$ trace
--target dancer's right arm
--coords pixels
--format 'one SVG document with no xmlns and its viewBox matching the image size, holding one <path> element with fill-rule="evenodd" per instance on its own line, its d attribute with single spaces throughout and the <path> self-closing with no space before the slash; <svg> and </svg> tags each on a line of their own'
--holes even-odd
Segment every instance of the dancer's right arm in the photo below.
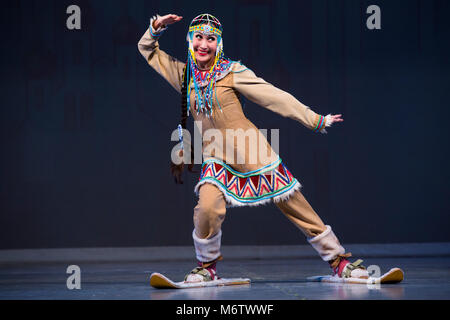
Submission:
<svg viewBox="0 0 450 320">
<path fill-rule="evenodd" d="M 147 60 L 148 64 L 157 72 L 170 83 L 173 88 L 179 93 L 181 93 L 181 86 L 183 71 L 185 64 L 163 51 L 159 47 L 158 39 L 167 28 L 167 26 L 163 27 L 162 25 L 155 24 L 156 20 L 161 21 L 161 17 L 158 14 L 150 19 L 150 25 L 138 43 L 138 48 L 143 57 Z"/>
</svg>

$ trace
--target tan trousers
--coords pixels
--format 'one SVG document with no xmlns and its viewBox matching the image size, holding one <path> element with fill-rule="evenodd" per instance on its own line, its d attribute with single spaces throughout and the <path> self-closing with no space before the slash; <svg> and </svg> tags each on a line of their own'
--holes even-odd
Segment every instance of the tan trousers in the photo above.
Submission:
<svg viewBox="0 0 450 320">
<path fill-rule="evenodd" d="M 200 238 L 205 239 L 210 238 L 218 233 L 225 218 L 226 212 L 226 202 L 222 192 L 214 185 L 208 183 L 204 183 L 199 190 L 199 199 L 194 211 L 194 224 L 196 231 L 196 235 Z M 304 197 L 300 191 L 296 191 L 286 200 L 275 203 L 288 219 L 304 233 L 309 238 L 315 237 L 327 229 L 321 219 Z"/>
<path fill-rule="evenodd" d="M 193 236 L 198 260 L 204 262 L 212 260 L 220 256 L 220 249 L 221 227 L 226 215 L 226 202 L 222 192 L 215 185 L 208 183 L 204 183 L 199 189 L 199 199 L 194 211 L 194 227 Z M 316 249 L 323 260 L 327 261 L 333 259 L 336 255 L 344 253 L 344 249 L 340 244 L 337 238 L 332 231 L 330 226 L 326 226 L 304 197 L 300 191 L 296 191 L 286 200 L 274 203 L 293 224 L 299 228 L 307 238 L 309 243 Z"/>
</svg>

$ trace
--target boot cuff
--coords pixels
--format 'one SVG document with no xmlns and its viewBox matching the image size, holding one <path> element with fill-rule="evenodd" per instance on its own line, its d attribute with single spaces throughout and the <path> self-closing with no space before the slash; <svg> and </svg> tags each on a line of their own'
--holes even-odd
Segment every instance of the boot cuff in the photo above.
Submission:
<svg viewBox="0 0 450 320">
<path fill-rule="evenodd" d="M 220 250 L 221 242 L 222 231 L 220 230 L 216 235 L 209 239 L 202 239 L 197 236 L 194 228 L 192 235 L 194 242 L 197 260 L 201 262 L 209 262 L 215 260 L 221 256 Z"/>
<path fill-rule="evenodd" d="M 344 254 L 345 250 L 340 244 L 338 239 L 334 233 L 329 225 L 326 225 L 326 230 L 321 233 L 315 237 L 307 239 L 308 241 L 319 254 L 324 261 L 328 261 L 332 260 L 340 254 Z"/>
</svg>

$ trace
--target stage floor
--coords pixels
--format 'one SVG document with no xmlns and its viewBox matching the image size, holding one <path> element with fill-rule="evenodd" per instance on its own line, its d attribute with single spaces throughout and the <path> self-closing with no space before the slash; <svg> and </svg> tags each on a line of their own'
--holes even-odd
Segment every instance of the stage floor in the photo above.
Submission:
<svg viewBox="0 0 450 320">
<path fill-rule="evenodd" d="M 371 258 L 364 261 L 365 266 L 378 265 L 383 273 L 396 266 L 401 267 L 405 273 L 405 280 L 399 284 L 382 285 L 379 288 L 356 284 L 334 284 L 306 282 L 308 276 L 329 274 L 330 270 L 326 264 L 318 258 L 241 260 L 225 260 L 218 263 L 218 272 L 221 277 L 249 277 L 252 281 L 251 285 L 181 290 L 172 289 L 158 290 L 149 286 L 149 277 L 152 272 L 160 272 L 177 281 L 182 280 L 185 274 L 194 267 L 194 261 L 146 262 L 134 262 L 128 261 L 95 263 L 91 262 L 78 263 L 81 271 L 81 289 L 68 290 L 66 282 L 69 275 L 65 272 L 69 264 L 60 262 L 56 263 L 47 262 L 41 263 L 0 263 L 0 299 L 140 299 L 149 300 L 171 299 L 180 300 L 191 299 L 248 300 L 339 299 L 450 299 L 450 257 L 390 258 Z"/>
</svg>

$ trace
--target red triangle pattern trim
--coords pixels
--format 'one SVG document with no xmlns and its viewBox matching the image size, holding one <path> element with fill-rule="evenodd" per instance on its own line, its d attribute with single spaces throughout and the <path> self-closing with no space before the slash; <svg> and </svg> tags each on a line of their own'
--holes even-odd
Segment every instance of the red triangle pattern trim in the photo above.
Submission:
<svg viewBox="0 0 450 320">
<path fill-rule="evenodd" d="M 253 202 L 269 194 L 272 197 L 280 194 L 284 192 L 285 187 L 291 184 L 295 180 L 290 171 L 281 163 L 277 167 L 270 171 L 259 175 L 255 175 L 247 177 L 242 177 L 234 175 L 227 167 L 219 163 L 211 162 L 203 167 L 203 170 L 199 179 L 200 180 L 207 177 L 215 179 L 219 182 L 231 193 L 239 200 L 249 199 Z"/>
</svg>

